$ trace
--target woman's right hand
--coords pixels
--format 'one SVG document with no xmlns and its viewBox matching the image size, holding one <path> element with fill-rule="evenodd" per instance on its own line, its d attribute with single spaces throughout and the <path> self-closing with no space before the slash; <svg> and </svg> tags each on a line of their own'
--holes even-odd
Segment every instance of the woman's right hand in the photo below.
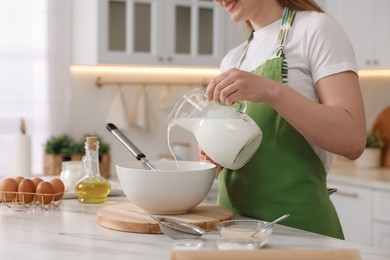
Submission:
<svg viewBox="0 0 390 260">
<path fill-rule="evenodd" d="M 204 161 L 209 162 L 215 164 L 216 164 L 204 151 L 201 147 L 198 147 L 199 153 L 199 157 L 201 161 Z"/>
<path fill-rule="evenodd" d="M 211 159 L 203 150 L 202 148 L 198 146 L 199 153 L 199 157 L 201 161 L 209 162 L 215 164 L 216 166 L 216 178 L 217 178 L 220 171 L 221 171 L 222 167 Z"/>
</svg>

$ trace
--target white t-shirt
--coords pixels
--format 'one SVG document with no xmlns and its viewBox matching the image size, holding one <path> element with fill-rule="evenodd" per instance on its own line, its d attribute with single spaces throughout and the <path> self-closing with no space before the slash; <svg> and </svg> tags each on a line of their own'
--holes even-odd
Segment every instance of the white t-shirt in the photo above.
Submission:
<svg viewBox="0 0 390 260">
<path fill-rule="evenodd" d="M 295 18 L 294 23 L 288 34 L 285 44 L 284 52 L 288 66 L 288 86 L 294 89 L 309 99 L 318 103 L 319 101 L 315 87 L 315 83 L 323 77 L 345 71 L 352 71 L 357 72 L 354 51 L 345 33 L 335 20 L 325 13 L 321 13 L 309 11 L 298 11 Z M 240 69 L 247 71 L 251 71 L 266 61 L 272 54 L 276 47 L 281 19 L 254 32 L 254 37 L 249 46 L 245 58 L 242 63 Z M 223 58 L 221 65 L 221 72 L 237 65 L 246 43 L 243 43 L 232 50 Z M 323 163 L 328 172 L 332 164 L 332 154 L 313 145 L 311 145 Z"/>
</svg>

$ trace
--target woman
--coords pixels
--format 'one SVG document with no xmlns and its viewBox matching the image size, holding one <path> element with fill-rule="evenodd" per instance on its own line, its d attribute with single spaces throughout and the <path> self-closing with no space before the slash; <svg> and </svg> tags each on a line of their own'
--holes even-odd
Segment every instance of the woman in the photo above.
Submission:
<svg viewBox="0 0 390 260">
<path fill-rule="evenodd" d="M 344 32 L 334 20 L 322 12 L 316 3 L 310 0 L 216 0 L 230 15 L 234 22 L 246 22 L 252 32 L 247 42 L 233 49 L 226 55 L 221 64 L 222 73 L 213 79 L 206 89 L 208 99 L 220 103 L 232 104 L 239 101 L 246 100 L 248 104 L 247 114 L 255 120 L 263 132 L 262 142 L 257 152 L 243 168 L 235 171 L 223 168 L 219 174 L 219 204 L 232 209 L 239 214 L 269 221 L 287 213 L 292 215 L 281 224 L 338 238 L 344 237 L 336 212 L 327 194 L 326 177 L 332 162 L 332 153 L 340 155 L 353 160 L 359 157 L 365 147 L 366 129 L 364 108 L 358 79 L 353 50 Z M 201 159 L 211 160 L 201 150 Z"/>
</svg>

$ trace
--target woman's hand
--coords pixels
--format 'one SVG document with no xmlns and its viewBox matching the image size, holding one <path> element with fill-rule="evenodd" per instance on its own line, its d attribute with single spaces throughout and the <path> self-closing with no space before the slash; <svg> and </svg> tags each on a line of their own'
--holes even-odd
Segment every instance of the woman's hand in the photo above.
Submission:
<svg viewBox="0 0 390 260">
<path fill-rule="evenodd" d="M 206 94 L 209 101 L 213 100 L 217 103 L 223 103 L 230 105 L 236 102 L 244 100 L 257 103 L 258 102 L 267 101 L 275 86 L 282 84 L 252 73 L 240 70 L 235 68 L 231 68 L 214 78 L 209 84 L 206 90 Z"/>
<path fill-rule="evenodd" d="M 202 161 L 209 162 L 215 164 L 216 164 L 203 150 L 202 148 L 198 146 L 199 156 L 200 160 Z"/>
<path fill-rule="evenodd" d="M 201 161 L 209 162 L 215 164 L 216 166 L 216 177 L 217 179 L 218 175 L 222 168 L 221 166 L 213 161 L 201 148 L 201 147 L 198 146 L 199 153 L 199 157 Z"/>
</svg>

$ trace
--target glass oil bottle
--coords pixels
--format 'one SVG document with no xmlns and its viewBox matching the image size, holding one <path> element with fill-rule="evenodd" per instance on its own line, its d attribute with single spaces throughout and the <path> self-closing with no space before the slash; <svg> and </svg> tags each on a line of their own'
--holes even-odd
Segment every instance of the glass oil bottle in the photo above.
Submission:
<svg viewBox="0 0 390 260">
<path fill-rule="evenodd" d="M 85 155 L 82 159 L 84 168 L 85 176 L 78 181 L 76 185 L 76 190 L 78 197 L 79 202 L 83 203 L 94 204 L 106 202 L 108 195 L 110 191 L 110 185 L 108 181 L 100 175 L 99 166 L 99 142 L 96 136 L 92 136 L 90 137 L 86 137 L 85 148 Z"/>
</svg>

